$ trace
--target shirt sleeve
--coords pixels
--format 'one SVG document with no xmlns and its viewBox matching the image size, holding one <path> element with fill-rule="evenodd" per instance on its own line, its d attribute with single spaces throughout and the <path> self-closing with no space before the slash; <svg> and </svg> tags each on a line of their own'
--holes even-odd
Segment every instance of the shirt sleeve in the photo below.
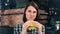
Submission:
<svg viewBox="0 0 60 34">
<path fill-rule="evenodd" d="M 42 25 L 42 33 L 45 34 L 45 27 L 46 26 Z"/>
</svg>

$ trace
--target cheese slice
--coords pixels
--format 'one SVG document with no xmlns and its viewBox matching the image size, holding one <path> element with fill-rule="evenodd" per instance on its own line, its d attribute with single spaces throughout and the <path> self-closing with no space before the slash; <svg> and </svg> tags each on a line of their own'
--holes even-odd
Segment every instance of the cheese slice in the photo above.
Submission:
<svg viewBox="0 0 60 34">
<path fill-rule="evenodd" d="M 33 20 L 31 20 L 31 24 L 30 22 L 31 25 L 27 28 L 30 30 L 35 30 L 36 29 L 33 25 Z"/>
</svg>

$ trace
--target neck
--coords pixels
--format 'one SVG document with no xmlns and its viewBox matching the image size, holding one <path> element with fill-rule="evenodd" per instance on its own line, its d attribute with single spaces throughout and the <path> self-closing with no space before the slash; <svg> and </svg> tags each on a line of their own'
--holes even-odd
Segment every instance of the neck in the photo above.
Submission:
<svg viewBox="0 0 60 34">
<path fill-rule="evenodd" d="M 26 21 L 35 21 L 31 19 L 29 20 Z"/>
</svg>

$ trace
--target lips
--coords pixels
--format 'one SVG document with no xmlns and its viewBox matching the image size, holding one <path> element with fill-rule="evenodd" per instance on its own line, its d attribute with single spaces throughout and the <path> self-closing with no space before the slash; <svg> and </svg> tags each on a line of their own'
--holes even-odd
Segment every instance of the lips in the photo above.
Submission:
<svg viewBox="0 0 60 34">
<path fill-rule="evenodd" d="M 32 16 L 29 18 L 34 18 Z"/>
</svg>

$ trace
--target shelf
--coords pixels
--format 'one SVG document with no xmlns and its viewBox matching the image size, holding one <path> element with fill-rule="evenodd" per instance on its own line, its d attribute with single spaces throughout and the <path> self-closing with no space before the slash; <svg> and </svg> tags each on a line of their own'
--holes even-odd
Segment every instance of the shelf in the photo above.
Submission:
<svg viewBox="0 0 60 34">
<path fill-rule="evenodd" d="M 45 14 L 39 13 L 42 15 L 47 15 L 49 14 Z"/>
<path fill-rule="evenodd" d="M 1 14 L 1 16 L 5 16 L 14 15 L 19 15 L 24 13 L 16 13 L 14 14 Z"/>
</svg>

